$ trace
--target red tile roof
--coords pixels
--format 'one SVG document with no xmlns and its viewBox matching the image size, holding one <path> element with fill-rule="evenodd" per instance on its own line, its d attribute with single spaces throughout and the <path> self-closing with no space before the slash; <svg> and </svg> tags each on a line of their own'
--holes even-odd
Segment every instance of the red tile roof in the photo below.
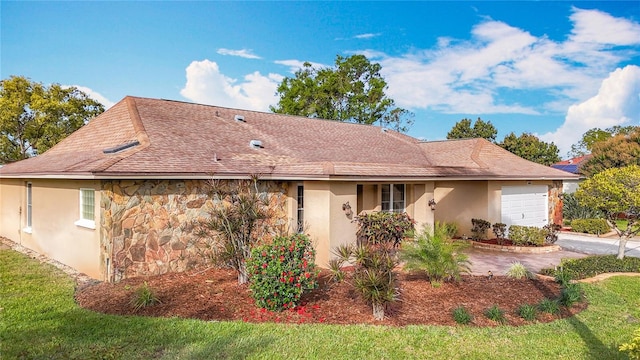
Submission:
<svg viewBox="0 0 640 360">
<path fill-rule="evenodd" d="M 33 158 L 0 167 L 0 177 L 60 176 L 81 178 L 160 177 L 193 178 L 212 176 L 231 177 L 259 174 L 266 178 L 284 179 L 307 178 L 412 179 L 460 178 L 487 179 L 560 179 L 573 178 L 570 174 L 522 159 L 483 139 L 475 139 L 426 142 L 380 127 L 269 113 L 241 110 L 182 102 L 128 96 L 45 153 Z M 263 148 L 253 148 L 250 144 L 251 140 L 261 141 Z M 244 121 L 235 120 L 236 115 L 244 116 Z"/>
</svg>

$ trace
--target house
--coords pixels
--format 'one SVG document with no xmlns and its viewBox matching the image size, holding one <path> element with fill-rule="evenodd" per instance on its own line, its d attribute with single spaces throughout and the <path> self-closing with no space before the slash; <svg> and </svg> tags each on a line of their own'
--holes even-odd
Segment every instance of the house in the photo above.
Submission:
<svg viewBox="0 0 640 360">
<path fill-rule="evenodd" d="M 493 222 L 542 226 L 550 222 L 560 223 L 562 181 L 577 176 L 524 160 L 483 139 L 426 142 L 380 127 L 140 97 L 127 97 L 46 152 L 36 157 L 6 165 L 0 169 L 0 235 L 75 268 L 97 279 L 116 281 L 128 277 L 184 270 L 205 260 L 199 239 L 187 224 L 206 215 L 209 208 L 219 205 L 206 183 L 215 177 L 229 186 L 254 174 L 260 174 L 262 193 L 268 201 L 274 224 L 296 229 L 301 223 L 316 245 L 318 265 L 326 267 L 335 246 L 355 241 L 356 225 L 346 209 L 356 213 L 375 211 L 406 211 L 421 227 L 433 225 L 435 221 L 456 221 L 460 234 L 470 234 L 471 218 L 481 218 Z"/>
<path fill-rule="evenodd" d="M 563 193 L 574 193 L 577 189 L 580 182 L 586 178 L 580 171 L 580 167 L 589 160 L 593 156 L 589 154 L 581 156 L 558 162 L 550 166 L 553 168 L 561 170 L 568 172 L 572 174 L 578 175 L 578 178 L 572 179 L 566 179 L 563 182 Z"/>
</svg>

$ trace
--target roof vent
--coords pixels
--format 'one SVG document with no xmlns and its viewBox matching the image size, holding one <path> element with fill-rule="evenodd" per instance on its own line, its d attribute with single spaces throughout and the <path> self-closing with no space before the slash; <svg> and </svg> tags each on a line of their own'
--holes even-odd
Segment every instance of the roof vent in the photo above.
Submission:
<svg viewBox="0 0 640 360">
<path fill-rule="evenodd" d="M 251 140 L 250 143 L 250 147 L 253 148 L 264 148 L 262 141 L 258 140 Z"/>
<path fill-rule="evenodd" d="M 244 116 L 240 115 L 235 115 L 234 118 L 234 120 L 242 122 L 246 122 Z"/>
<path fill-rule="evenodd" d="M 136 146 L 140 145 L 139 141 L 135 140 L 135 141 L 119 145 L 109 148 L 103 149 L 103 153 L 106 154 L 112 154 L 120 152 Z"/>
</svg>

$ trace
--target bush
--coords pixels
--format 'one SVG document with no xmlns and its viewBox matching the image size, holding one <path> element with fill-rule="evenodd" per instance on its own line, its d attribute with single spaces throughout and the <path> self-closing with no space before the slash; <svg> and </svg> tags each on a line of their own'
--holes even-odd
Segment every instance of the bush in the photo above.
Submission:
<svg viewBox="0 0 640 360">
<path fill-rule="evenodd" d="M 492 229 L 498 241 L 498 244 L 502 245 L 506 236 L 507 225 L 503 223 L 497 223 L 493 224 Z"/>
<path fill-rule="evenodd" d="M 632 257 L 626 257 L 623 259 L 617 259 L 615 255 L 599 255 L 576 259 L 563 259 L 559 265 L 566 274 L 574 279 L 583 279 L 592 277 L 602 273 L 617 272 L 640 272 L 640 258 Z M 543 269 L 542 273 L 555 275 L 554 269 Z"/>
<path fill-rule="evenodd" d="M 472 224 L 472 239 L 477 241 L 479 240 L 486 239 L 486 234 L 487 230 L 491 227 L 491 223 L 483 219 L 475 219 L 475 218 L 471 220 Z"/>
<path fill-rule="evenodd" d="M 146 307 L 161 303 L 154 290 L 151 289 L 146 281 L 143 285 L 136 289 L 134 296 L 130 303 L 136 312 Z"/>
<path fill-rule="evenodd" d="M 446 234 L 449 238 L 454 238 L 457 234 L 458 230 L 458 226 L 457 223 L 453 222 L 444 222 L 442 223 L 436 222 L 436 226 L 442 226 Z"/>
<path fill-rule="evenodd" d="M 497 306 L 498 305 L 494 305 L 490 308 L 485 310 L 484 315 L 489 319 L 497 322 L 503 324 L 506 320 L 504 316 L 504 311 Z"/>
<path fill-rule="evenodd" d="M 554 244 L 558 239 L 558 232 L 560 231 L 561 227 L 560 225 L 554 224 L 548 224 L 543 227 L 543 230 L 545 234 L 545 243 L 548 244 Z"/>
<path fill-rule="evenodd" d="M 571 221 L 571 226 L 573 231 L 582 233 L 595 234 L 604 234 L 612 230 L 605 219 L 576 219 Z"/>
<path fill-rule="evenodd" d="M 358 229 L 356 233 L 359 244 L 371 243 L 372 244 L 391 244 L 395 247 L 398 246 L 407 235 L 413 233 L 415 222 L 405 213 L 381 212 L 374 212 L 357 216 L 355 220 L 358 224 Z"/>
<path fill-rule="evenodd" d="M 459 241 L 455 241 L 448 237 L 446 228 L 437 222 L 432 234 L 429 229 L 426 229 L 412 241 L 406 242 L 402 247 L 400 254 L 400 259 L 405 263 L 404 268 L 410 271 L 414 270 L 426 272 L 432 284 L 450 280 L 459 281 L 461 273 L 469 272 L 469 265 L 468 256 L 461 251 L 469 244 Z"/>
<path fill-rule="evenodd" d="M 317 272 L 314 261 L 315 257 L 315 252 L 309 238 L 303 234 L 297 234 L 286 237 L 275 237 L 272 243 L 255 247 L 251 252 L 251 257 L 247 263 L 247 269 L 250 275 L 250 287 L 252 296 L 259 307 L 274 311 L 279 311 L 295 307 L 299 302 L 300 298 L 304 291 L 314 289 L 317 285 Z"/>
<path fill-rule="evenodd" d="M 520 279 L 524 278 L 528 279 L 532 279 L 535 277 L 533 273 L 526 268 L 522 263 L 516 261 L 512 263 L 512 264 L 509 268 L 506 273 L 507 276 L 513 278 Z"/>
<path fill-rule="evenodd" d="M 532 321 L 536 319 L 537 311 L 536 307 L 532 305 L 528 304 L 524 304 L 520 306 L 519 306 L 517 310 L 518 315 L 525 320 L 530 321 Z"/>
<path fill-rule="evenodd" d="M 581 206 L 575 197 L 575 194 L 567 194 L 567 193 L 563 195 L 563 215 L 565 219 L 573 220 L 574 219 L 586 219 L 603 218 L 604 214 L 599 210 L 593 207 Z"/>
<path fill-rule="evenodd" d="M 538 227 L 530 226 L 511 225 L 509 228 L 509 238 L 514 245 L 525 246 L 523 245 L 540 246 L 544 245 L 545 241 L 546 231 Z"/>
<path fill-rule="evenodd" d="M 453 310 L 453 317 L 457 324 L 465 325 L 469 324 L 472 320 L 473 318 L 471 314 L 467 311 L 467 309 L 462 306 L 460 306 Z"/>
<path fill-rule="evenodd" d="M 640 360 L 640 327 L 634 333 L 634 338 L 628 343 L 624 343 L 619 347 L 619 351 L 627 354 L 631 360 Z"/>
<path fill-rule="evenodd" d="M 548 313 L 554 315 L 558 314 L 560 312 L 560 308 L 558 300 L 548 299 L 550 298 L 543 298 L 538 305 L 538 309 L 542 312 Z"/>
<path fill-rule="evenodd" d="M 563 286 L 561 290 L 559 301 L 560 304 L 567 307 L 571 307 L 575 303 L 581 301 L 582 295 L 582 291 L 579 283 L 571 283 Z"/>
<path fill-rule="evenodd" d="M 567 271 L 566 272 L 563 268 L 559 268 L 561 269 L 556 270 L 554 276 L 554 280 L 563 287 L 571 283 L 572 277 L 571 273 Z"/>
</svg>

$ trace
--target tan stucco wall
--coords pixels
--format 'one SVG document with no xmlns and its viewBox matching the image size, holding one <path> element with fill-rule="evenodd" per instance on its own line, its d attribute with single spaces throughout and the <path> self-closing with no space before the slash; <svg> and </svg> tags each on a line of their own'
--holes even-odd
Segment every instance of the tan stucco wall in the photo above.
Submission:
<svg viewBox="0 0 640 360">
<path fill-rule="evenodd" d="M 322 267 L 328 267 L 328 263 L 332 256 L 332 250 L 339 245 L 355 242 L 356 224 L 345 213 L 341 207 L 348 201 L 355 215 L 357 200 L 357 184 L 346 182 L 334 182 L 304 181 L 304 206 L 306 229 L 316 247 L 316 264 Z"/>
<path fill-rule="evenodd" d="M 91 229 L 73 224 L 79 219 L 79 188 L 94 188 L 95 192 L 95 207 L 94 211 L 96 224 L 99 224 L 100 183 L 96 181 L 84 180 L 52 180 L 30 179 L 17 180 L 1 179 L 0 184 L 1 207 L 0 214 L 0 234 L 28 248 L 74 268 L 92 277 L 100 279 L 99 262 L 99 226 L 95 229 Z M 31 234 L 24 230 L 26 225 L 26 182 L 32 182 L 32 223 Z"/>
<path fill-rule="evenodd" d="M 561 182 L 555 182 L 560 185 L 556 185 L 551 181 L 443 181 L 436 183 L 435 198 L 437 205 L 435 213 L 435 220 L 442 222 L 455 222 L 458 226 L 458 236 L 464 235 L 471 236 L 471 218 L 478 218 L 486 220 L 493 224 L 501 221 L 501 206 L 502 186 L 548 185 L 551 189 L 555 186 L 561 186 Z M 555 198 L 549 197 L 550 219 L 553 219 L 554 205 Z"/>
</svg>

